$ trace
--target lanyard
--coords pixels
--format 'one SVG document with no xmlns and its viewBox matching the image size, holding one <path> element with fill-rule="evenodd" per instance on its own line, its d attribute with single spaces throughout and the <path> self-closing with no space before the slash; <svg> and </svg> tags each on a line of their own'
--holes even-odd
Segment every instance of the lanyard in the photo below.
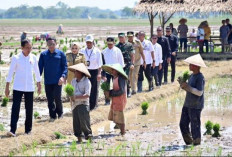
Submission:
<svg viewBox="0 0 232 157">
<path fill-rule="evenodd" d="M 88 58 L 88 60 L 90 60 L 94 47 L 93 47 L 91 52 L 89 56 L 88 54 L 87 49 L 86 47 L 85 52 Z"/>
</svg>

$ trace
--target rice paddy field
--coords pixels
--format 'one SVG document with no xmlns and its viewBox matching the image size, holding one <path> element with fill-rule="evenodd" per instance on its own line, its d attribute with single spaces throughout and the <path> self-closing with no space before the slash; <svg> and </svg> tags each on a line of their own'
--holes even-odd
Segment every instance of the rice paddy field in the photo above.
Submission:
<svg viewBox="0 0 232 157">
<path fill-rule="evenodd" d="M 147 92 L 148 86 L 146 81 L 143 82 L 143 93 L 138 94 L 129 98 L 125 111 L 126 123 L 126 135 L 121 137 L 118 130 L 114 128 L 114 123 L 107 120 L 109 110 L 111 106 L 105 106 L 103 93 L 99 87 L 99 103 L 97 108 L 90 113 L 93 133 L 94 137 L 92 142 L 83 140 L 83 143 L 77 143 L 77 138 L 73 135 L 72 120 L 72 115 L 69 103 L 64 92 L 62 97 L 64 108 L 64 118 L 51 123 L 49 120 L 47 103 L 43 86 L 42 93 L 39 97 L 35 92 L 33 129 L 31 135 L 24 135 L 24 127 L 25 113 L 24 104 L 22 101 L 20 116 L 18 124 L 17 137 L 13 138 L 6 137 L 6 133 L 9 129 L 12 101 L 12 94 L 10 97 L 10 101 L 6 107 L 0 106 L 0 156 L 97 156 L 232 156 L 232 124 L 231 120 L 232 104 L 232 61 L 228 60 L 225 61 L 206 61 L 208 68 L 203 68 L 202 71 L 206 79 L 205 100 L 205 107 L 202 112 L 202 145 L 196 146 L 186 146 L 182 138 L 179 128 L 179 123 L 181 111 L 186 93 L 180 89 L 177 81 L 164 85 L 160 88 L 156 88 L 151 92 Z M 84 39 L 87 34 L 93 34 L 96 40 L 96 46 L 102 50 L 105 48 L 105 41 L 107 36 L 117 36 L 118 32 L 136 31 L 144 30 L 149 36 L 149 25 L 148 20 L 137 19 L 109 20 L 29 20 L 25 19 L 17 20 L 0 20 L 0 40 L 3 44 L 0 49 L 1 58 L 0 69 L 0 102 L 4 98 L 5 80 L 7 75 L 12 55 L 20 53 L 21 51 L 19 42 L 22 31 L 28 31 L 28 38 L 32 40 L 33 46 L 32 53 L 39 57 L 40 53 L 47 48 L 45 41 L 35 41 L 35 36 L 45 32 L 49 33 L 57 38 L 57 47 L 66 52 L 70 52 L 70 43 L 74 41 L 79 42 L 82 47 L 85 45 Z M 203 135 L 206 131 L 205 124 L 209 120 L 220 125 L 220 131 L 221 137 L 216 138 L 209 135 Z M 221 18 L 208 19 L 214 35 L 218 35 L 218 30 L 221 24 Z M 180 59 L 177 63 L 177 69 L 176 78 L 189 68 Z M 188 23 L 190 30 L 197 27 L 201 20 L 189 19 Z M 65 35 L 56 35 L 56 29 L 60 23 L 63 23 Z M 141 104 L 146 101 L 149 105 L 146 115 L 142 115 Z M 171 20 L 177 28 L 178 18 Z M 220 52 L 220 47 L 217 47 L 215 52 Z M 158 25 L 157 19 L 155 22 L 155 29 Z M 170 81 L 170 67 L 168 80 Z"/>
</svg>

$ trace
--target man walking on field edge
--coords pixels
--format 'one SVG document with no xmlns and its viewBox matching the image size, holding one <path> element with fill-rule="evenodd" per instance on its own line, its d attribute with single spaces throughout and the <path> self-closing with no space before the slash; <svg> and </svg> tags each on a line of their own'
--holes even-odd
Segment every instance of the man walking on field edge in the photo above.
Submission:
<svg viewBox="0 0 232 157">
<path fill-rule="evenodd" d="M 182 107 L 182 112 L 180 122 L 180 129 L 184 140 L 187 146 L 191 144 L 196 145 L 200 145 L 201 141 L 201 112 L 204 107 L 204 92 L 205 80 L 203 75 L 200 71 L 201 66 L 202 67 L 206 67 L 206 66 L 203 60 L 200 55 L 201 54 L 197 54 L 186 59 L 185 62 L 189 63 L 189 70 L 193 72 L 190 77 L 188 81 L 188 83 L 184 82 L 182 82 L 179 78 L 178 81 L 180 83 L 180 87 L 187 92 L 183 108 Z M 191 125 L 191 132 L 190 134 L 190 130 L 189 125 Z"/>
</svg>

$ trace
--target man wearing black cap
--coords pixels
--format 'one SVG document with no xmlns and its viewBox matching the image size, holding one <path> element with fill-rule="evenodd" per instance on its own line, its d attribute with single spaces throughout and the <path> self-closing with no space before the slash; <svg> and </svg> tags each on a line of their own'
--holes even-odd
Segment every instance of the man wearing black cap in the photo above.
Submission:
<svg viewBox="0 0 232 157">
<path fill-rule="evenodd" d="M 142 92 L 142 82 L 144 79 L 143 74 L 145 71 L 145 75 L 148 81 L 149 87 L 149 89 L 147 90 L 152 91 L 153 89 L 153 78 L 151 72 L 151 68 L 153 67 L 154 69 L 155 65 L 154 48 L 151 42 L 151 41 L 145 39 L 145 33 L 144 31 L 140 31 L 139 34 L 139 39 L 143 47 L 143 51 L 145 56 L 145 60 L 141 59 L 141 64 L 139 72 L 138 85 L 138 92 Z M 143 64 L 146 64 L 146 70 L 143 65 Z"/>
<path fill-rule="evenodd" d="M 129 77 L 130 70 L 133 70 L 134 68 L 134 56 L 135 52 L 132 44 L 126 41 L 125 33 L 120 33 L 118 34 L 119 42 L 116 46 L 117 47 L 120 49 L 123 55 L 125 65 L 124 70 Z M 130 86 L 130 80 L 131 82 L 130 78 L 127 85 L 127 97 L 131 97 Z"/>
<path fill-rule="evenodd" d="M 141 63 L 141 56 L 143 60 L 145 60 L 145 56 L 143 52 L 143 48 L 141 42 L 137 39 L 138 38 L 134 39 L 134 32 L 127 32 L 128 42 L 130 42 L 132 44 L 135 51 L 135 52 L 134 69 L 130 71 L 130 80 L 132 91 L 132 95 L 136 94 L 137 89 L 138 75 Z M 146 68 L 146 63 L 144 62 L 143 66 Z"/>
<path fill-rule="evenodd" d="M 106 48 L 102 51 L 103 57 L 103 64 L 114 64 L 118 63 L 123 67 L 125 66 L 124 63 L 123 55 L 120 49 L 115 46 L 115 42 L 113 37 L 108 37 L 107 40 L 107 48 Z M 109 84 L 112 78 L 113 78 L 112 75 L 110 75 L 106 73 L 103 70 L 102 75 L 105 81 L 106 79 Z M 109 105 L 110 104 L 110 100 L 109 99 L 105 99 L 105 105 Z"/>
<path fill-rule="evenodd" d="M 176 67 L 175 65 L 177 52 L 178 50 L 178 38 L 174 35 L 172 35 L 172 32 L 170 27 L 168 25 L 166 28 L 166 38 L 168 38 L 171 50 L 171 82 L 173 83 L 175 79 L 175 71 L 176 73 L 175 67 Z"/>
<path fill-rule="evenodd" d="M 158 73 L 159 80 L 159 84 L 161 87 L 163 75 L 164 73 L 164 84 L 167 84 L 167 80 L 168 68 L 168 64 L 170 63 L 171 59 L 171 50 L 170 45 L 168 39 L 164 36 L 163 35 L 163 30 L 161 26 L 160 25 L 157 29 L 157 33 L 158 39 L 157 43 L 161 45 L 162 49 L 162 54 L 163 52 L 162 56 L 163 62 L 162 70 L 161 68 Z"/>
</svg>

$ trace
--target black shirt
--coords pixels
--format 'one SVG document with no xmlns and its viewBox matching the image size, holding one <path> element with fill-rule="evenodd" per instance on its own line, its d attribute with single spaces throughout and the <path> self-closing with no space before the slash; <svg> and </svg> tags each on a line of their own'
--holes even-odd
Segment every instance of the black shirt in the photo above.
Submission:
<svg viewBox="0 0 232 157">
<path fill-rule="evenodd" d="M 170 36 L 166 35 L 166 39 L 167 37 L 170 45 L 171 51 L 172 52 L 178 52 L 178 38 L 177 37 L 173 35 L 168 35 Z"/>
<path fill-rule="evenodd" d="M 160 37 L 158 37 L 157 43 L 161 45 L 162 49 L 162 59 L 165 60 L 166 60 L 166 59 L 171 57 L 171 50 L 168 39 L 164 36 Z"/>
</svg>

